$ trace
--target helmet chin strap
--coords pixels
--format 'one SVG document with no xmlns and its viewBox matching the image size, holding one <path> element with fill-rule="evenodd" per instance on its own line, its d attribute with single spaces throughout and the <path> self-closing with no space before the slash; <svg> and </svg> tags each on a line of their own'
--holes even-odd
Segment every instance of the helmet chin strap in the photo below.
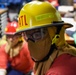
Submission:
<svg viewBox="0 0 76 75">
<path fill-rule="evenodd" d="M 61 29 L 63 25 L 59 26 L 58 25 L 56 35 L 54 37 L 52 41 L 52 44 L 48 53 L 42 60 L 36 61 L 32 58 L 33 61 L 38 62 L 43 62 L 47 60 L 48 60 L 49 57 L 53 52 L 55 48 L 57 51 L 57 48 L 55 44 L 59 37 L 60 37 L 59 34 Z"/>
<path fill-rule="evenodd" d="M 52 45 L 56 43 L 60 36 L 59 34 L 62 27 L 62 26 L 63 25 L 59 26 L 58 25 L 56 33 L 53 39 L 52 40 Z"/>
</svg>

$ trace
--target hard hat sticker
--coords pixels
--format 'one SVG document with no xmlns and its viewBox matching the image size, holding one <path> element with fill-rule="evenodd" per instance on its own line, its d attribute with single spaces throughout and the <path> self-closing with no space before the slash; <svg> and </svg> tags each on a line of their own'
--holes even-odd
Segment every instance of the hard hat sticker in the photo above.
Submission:
<svg viewBox="0 0 76 75">
<path fill-rule="evenodd" d="M 26 23 L 26 15 L 23 15 L 19 17 L 19 27 L 21 27 L 29 24 Z"/>
<path fill-rule="evenodd" d="M 35 16 L 36 21 L 44 20 L 45 19 L 50 18 L 54 18 L 54 17 L 53 13 L 48 13 L 44 14 Z"/>
</svg>

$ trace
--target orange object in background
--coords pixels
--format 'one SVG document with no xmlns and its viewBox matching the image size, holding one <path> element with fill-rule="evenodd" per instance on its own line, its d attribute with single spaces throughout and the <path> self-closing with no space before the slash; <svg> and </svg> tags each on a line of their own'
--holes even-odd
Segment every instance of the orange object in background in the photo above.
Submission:
<svg viewBox="0 0 76 75">
<path fill-rule="evenodd" d="M 72 44 L 74 44 L 74 39 L 67 34 L 65 32 L 64 36 L 65 34 L 65 39 L 67 43 Z"/>
</svg>

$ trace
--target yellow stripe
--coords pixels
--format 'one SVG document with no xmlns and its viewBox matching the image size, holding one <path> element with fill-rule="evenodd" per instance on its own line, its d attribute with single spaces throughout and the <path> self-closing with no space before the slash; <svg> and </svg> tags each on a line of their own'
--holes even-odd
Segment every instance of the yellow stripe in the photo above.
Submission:
<svg viewBox="0 0 76 75">
<path fill-rule="evenodd" d="M 44 20 L 45 19 L 50 18 L 54 18 L 54 17 L 53 13 L 48 13 L 44 14 L 35 16 L 36 21 Z"/>
</svg>

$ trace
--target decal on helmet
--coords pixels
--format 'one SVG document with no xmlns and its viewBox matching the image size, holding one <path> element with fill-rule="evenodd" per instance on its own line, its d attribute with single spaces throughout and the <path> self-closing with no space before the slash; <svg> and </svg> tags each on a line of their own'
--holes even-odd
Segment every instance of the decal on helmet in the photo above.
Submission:
<svg viewBox="0 0 76 75">
<path fill-rule="evenodd" d="M 38 15 L 34 18 L 36 18 L 36 22 L 37 21 L 43 20 L 49 18 L 54 18 L 54 17 L 53 13 L 47 13 L 45 14 Z"/>
<path fill-rule="evenodd" d="M 23 15 L 19 17 L 19 27 L 21 27 L 29 24 L 26 23 L 26 15 Z"/>
</svg>

